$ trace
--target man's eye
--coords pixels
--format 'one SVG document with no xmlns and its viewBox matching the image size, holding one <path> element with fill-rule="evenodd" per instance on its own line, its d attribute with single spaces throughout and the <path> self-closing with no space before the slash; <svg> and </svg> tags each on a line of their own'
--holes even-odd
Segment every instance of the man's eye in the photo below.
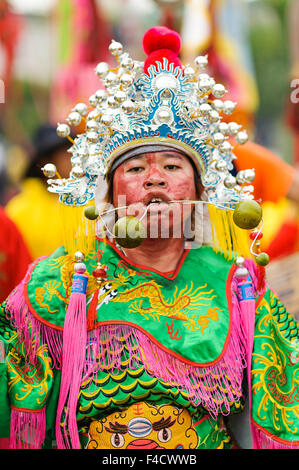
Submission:
<svg viewBox="0 0 299 470">
<path fill-rule="evenodd" d="M 180 168 L 180 167 L 174 164 L 169 164 L 165 166 L 166 169 L 171 170 L 175 170 Z"/>
<path fill-rule="evenodd" d="M 131 172 L 138 173 L 142 171 L 143 171 L 144 168 L 142 167 L 133 167 L 129 169 L 128 172 Z"/>
</svg>

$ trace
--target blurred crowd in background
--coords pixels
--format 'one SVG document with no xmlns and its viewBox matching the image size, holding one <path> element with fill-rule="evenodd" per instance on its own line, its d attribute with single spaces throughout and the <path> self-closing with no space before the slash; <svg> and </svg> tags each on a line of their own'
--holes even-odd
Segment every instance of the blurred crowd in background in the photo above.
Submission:
<svg viewBox="0 0 299 470">
<path fill-rule="evenodd" d="M 182 39 L 181 61 L 186 64 L 199 55 L 209 54 L 210 74 L 228 87 L 228 98 L 239 103 L 231 119 L 241 124 L 248 130 L 251 140 L 268 150 L 266 157 L 272 164 L 273 171 L 262 161 L 257 164 L 257 179 L 263 187 L 271 187 L 271 191 L 261 191 L 265 222 L 263 243 L 266 248 L 272 247 L 272 260 L 299 252 L 299 190 L 289 198 L 288 188 L 278 189 L 295 176 L 294 169 L 299 167 L 299 83 L 299 1 L 295 0 L 28 0 L 0 0 L 0 76 L 5 84 L 0 97 L 0 205 L 5 209 L 1 212 L 0 261 L 0 298 L 5 298 L 11 288 L 20 280 L 29 261 L 52 252 L 61 242 L 57 197 L 47 191 L 41 168 L 47 162 L 54 162 L 61 176 L 68 175 L 70 167 L 68 148 L 71 143 L 56 136 L 56 122 L 63 122 L 76 103 L 85 102 L 101 86 L 94 69 L 99 61 L 112 61 L 107 49 L 112 39 L 119 40 L 133 57 L 140 60 L 144 58 L 141 43 L 144 32 L 154 25 L 164 25 L 179 32 Z"/>
</svg>

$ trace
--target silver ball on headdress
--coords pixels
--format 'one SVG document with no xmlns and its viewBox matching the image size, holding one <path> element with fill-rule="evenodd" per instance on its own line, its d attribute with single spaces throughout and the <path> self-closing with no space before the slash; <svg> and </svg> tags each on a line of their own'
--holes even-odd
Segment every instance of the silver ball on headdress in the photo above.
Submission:
<svg viewBox="0 0 299 470">
<path fill-rule="evenodd" d="M 213 142 L 215 145 L 219 145 L 223 143 L 225 140 L 225 136 L 220 132 L 216 132 L 213 136 Z"/>
<path fill-rule="evenodd" d="M 57 131 L 57 135 L 64 138 L 70 135 L 71 130 L 70 129 L 69 125 L 65 124 L 58 124 L 56 131 Z"/>
<path fill-rule="evenodd" d="M 96 107 L 98 103 L 97 99 L 95 94 L 91 95 L 89 98 L 89 102 L 91 106 Z"/>
<path fill-rule="evenodd" d="M 107 103 L 108 107 L 115 109 L 116 108 L 119 106 L 119 103 L 116 101 L 114 96 L 109 96 L 107 99 Z"/>
<path fill-rule="evenodd" d="M 71 112 L 66 120 L 70 125 L 75 126 L 79 125 L 81 123 L 82 117 L 77 111 L 72 111 L 74 112 Z"/>
<path fill-rule="evenodd" d="M 212 94 L 217 98 L 221 98 L 227 91 L 223 85 L 218 83 L 216 83 L 212 88 Z"/>
<path fill-rule="evenodd" d="M 227 189 L 231 189 L 235 187 L 236 185 L 236 179 L 233 175 L 229 174 L 224 180 L 224 185 Z"/>
<path fill-rule="evenodd" d="M 96 122 L 99 116 L 99 111 L 96 109 L 95 109 L 88 113 L 87 117 L 86 115 L 86 120 L 87 122 L 91 120 L 96 120 Z"/>
<path fill-rule="evenodd" d="M 127 54 L 123 54 L 123 55 L 120 62 L 122 68 L 126 70 L 131 71 L 134 67 L 134 63 L 131 57 L 130 58 Z"/>
<path fill-rule="evenodd" d="M 87 114 L 88 110 L 88 108 L 86 104 L 81 102 L 76 104 L 74 110 L 80 114 L 81 116 L 85 116 Z"/>
<path fill-rule="evenodd" d="M 96 67 L 95 71 L 99 78 L 104 79 L 108 73 L 109 71 L 109 67 L 108 63 L 104 62 L 100 62 Z"/>
<path fill-rule="evenodd" d="M 239 185 L 241 185 L 245 183 L 246 182 L 244 172 L 244 170 L 242 170 L 238 172 L 236 176 L 236 180 Z"/>
<path fill-rule="evenodd" d="M 95 96 L 98 104 L 102 104 L 107 98 L 107 94 L 104 89 L 100 89 L 95 92 Z"/>
<path fill-rule="evenodd" d="M 231 152 L 232 148 L 231 144 L 227 141 L 224 141 L 219 147 L 219 149 L 222 153 L 227 154 Z"/>
<path fill-rule="evenodd" d="M 189 65 L 184 68 L 184 76 L 186 80 L 193 80 L 195 76 L 195 70 Z"/>
<path fill-rule="evenodd" d="M 48 178 L 52 178 L 56 176 L 57 169 L 55 165 L 51 163 L 47 163 L 49 164 L 45 164 L 43 168 L 40 169 L 42 170 L 44 175 Z"/>
<path fill-rule="evenodd" d="M 220 172 L 226 172 L 228 168 L 227 164 L 225 160 L 219 160 L 215 165 L 215 169 Z"/>
<path fill-rule="evenodd" d="M 126 100 L 122 103 L 121 107 L 124 112 L 128 114 L 132 113 L 133 112 L 135 108 L 135 104 L 130 100 Z"/>
<path fill-rule="evenodd" d="M 208 103 L 204 103 L 199 106 L 199 111 L 202 116 L 206 116 L 210 112 L 212 108 L 211 107 Z"/>
<path fill-rule="evenodd" d="M 168 123 L 170 120 L 172 116 L 171 117 L 171 112 L 166 109 L 160 109 L 157 114 L 158 120 L 162 123 Z"/>
<path fill-rule="evenodd" d="M 230 122 L 229 124 L 228 122 L 228 131 L 230 135 L 236 135 L 239 131 L 242 126 L 234 122 Z"/>
<path fill-rule="evenodd" d="M 123 88 L 129 88 L 133 83 L 133 78 L 131 74 L 126 73 L 122 75 L 121 75 L 120 79 L 120 83 Z"/>
<path fill-rule="evenodd" d="M 87 158 L 89 156 L 89 152 L 87 147 L 79 147 L 79 150 L 78 148 L 77 152 L 81 158 Z"/>
<path fill-rule="evenodd" d="M 245 170 L 244 171 L 244 177 L 246 181 L 246 182 L 250 183 L 254 181 L 256 175 L 255 174 L 255 170 L 253 169 L 247 169 Z"/>
<path fill-rule="evenodd" d="M 218 112 L 221 112 L 223 109 L 223 101 L 218 99 L 216 99 L 213 101 L 213 105 L 214 109 Z"/>
<path fill-rule="evenodd" d="M 221 122 L 218 127 L 219 131 L 223 134 L 225 135 L 228 134 L 228 124 L 224 122 Z"/>
<path fill-rule="evenodd" d="M 83 169 L 82 167 L 78 165 L 79 166 L 74 166 L 71 171 L 71 173 L 70 173 L 72 177 L 77 178 L 82 178 L 84 175 L 85 174 Z"/>
<path fill-rule="evenodd" d="M 89 143 L 97 143 L 99 139 L 99 136 L 97 132 L 93 130 L 90 131 L 86 133 L 86 138 Z"/>
<path fill-rule="evenodd" d="M 219 121 L 220 117 L 218 112 L 216 110 L 212 109 L 209 113 L 209 120 L 211 123 L 215 123 Z"/>
<path fill-rule="evenodd" d="M 201 93 L 208 93 L 211 89 L 211 84 L 209 80 L 210 79 L 201 79 L 198 83 L 198 89 L 199 89 Z"/>
<path fill-rule="evenodd" d="M 119 56 L 123 51 L 123 45 L 120 43 L 114 40 L 113 39 L 109 46 L 109 50 L 111 54 L 115 56 Z"/>
<path fill-rule="evenodd" d="M 105 113 L 107 114 L 103 114 L 100 119 L 101 124 L 103 124 L 103 125 L 108 127 L 112 124 L 113 120 L 113 115 L 111 114 Z"/>
<path fill-rule="evenodd" d="M 85 256 L 82 252 L 78 251 L 74 254 L 75 261 L 79 262 L 83 262 L 85 257 Z"/>
<path fill-rule="evenodd" d="M 126 100 L 127 96 L 125 92 L 121 90 L 119 90 L 115 93 L 114 97 L 115 101 L 120 104 L 122 103 Z"/>
<path fill-rule="evenodd" d="M 113 72 L 109 72 L 105 78 L 105 83 L 106 87 L 114 86 L 117 85 L 119 80 L 118 79 L 117 75 Z"/>
<path fill-rule="evenodd" d="M 228 114 L 232 114 L 234 112 L 236 105 L 237 104 L 233 102 L 230 100 L 225 100 L 223 104 L 223 112 L 228 115 Z"/>
<path fill-rule="evenodd" d="M 99 126 L 97 122 L 93 119 L 91 119 L 86 122 L 86 131 L 98 131 Z"/>
<path fill-rule="evenodd" d="M 206 56 L 197 56 L 194 61 L 195 66 L 199 69 L 201 70 L 205 69 L 208 65 L 208 55 L 204 55 Z"/>
<path fill-rule="evenodd" d="M 242 132 L 238 132 L 238 134 L 236 136 L 236 140 L 238 143 L 239 144 L 245 144 L 248 140 L 248 135 L 246 131 L 240 131 Z"/>
</svg>

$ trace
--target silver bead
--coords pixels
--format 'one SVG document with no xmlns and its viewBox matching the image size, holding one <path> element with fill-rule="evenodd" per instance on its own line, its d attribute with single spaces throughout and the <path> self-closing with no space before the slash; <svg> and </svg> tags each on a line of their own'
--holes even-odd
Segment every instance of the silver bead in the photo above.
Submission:
<svg viewBox="0 0 299 470">
<path fill-rule="evenodd" d="M 234 122 L 230 122 L 229 124 L 228 122 L 228 131 L 230 135 L 236 135 L 239 131 L 242 126 Z"/>
<path fill-rule="evenodd" d="M 67 119 L 67 121 L 70 125 L 75 126 L 79 125 L 81 122 L 82 116 L 76 111 L 74 111 L 70 113 Z"/>
<path fill-rule="evenodd" d="M 56 175 L 57 170 L 55 165 L 50 163 L 48 163 L 42 168 L 40 169 L 42 170 L 44 175 L 48 178 L 54 178 Z"/>
<path fill-rule="evenodd" d="M 201 93 L 208 93 L 211 89 L 211 83 L 209 79 L 201 79 L 198 83 L 198 89 L 199 89 Z"/>
<path fill-rule="evenodd" d="M 90 131 L 86 133 L 86 138 L 89 143 L 97 143 L 99 139 L 99 136 L 97 132 L 93 130 Z"/>
<path fill-rule="evenodd" d="M 247 277 L 249 273 L 247 269 L 248 268 L 243 267 L 239 267 L 235 272 L 235 275 L 237 279 L 242 279 Z"/>
<path fill-rule="evenodd" d="M 114 40 L 113 39 L 109 46 L 109 50 L 111 54 L 115 56 L 119 56 L 123 52 L 123 48 L 122 44 Z"/>
<path fill-rule="evenodd" d="M 100 89 L 95 92 L 95 96 L 98 103 L 98 104 L 102 104 L 107 98 L 107 94 L 104 89 Z"/>
<path fill-rule="evenodd" d="M 234 112 L 236 105 L 236 103 L 235 103 L 230 100 L 225 100 L 223 106 L 223 112 L 228 115 L 228 114 L 232 114 Z"/>
<path fill-rule="evenodd" d="M 93 120 L 95 119 L 91 119 L 86 122 L 86 131 L 98 131 L 99 126 L 97 122 L 97 121 Z"/>
<path fill-rule="evenodd" d="M 135 104 L 130 100 L 126 100 L 122 103 L 121 107 L 124 112 L 129 114 L 133 112 L 135 108 Z"/>
<path fill-rule="evenodd" d="M 195 70 L 190 66 L 186 66 L 184 69 L 184 76 L 186 80 L 193 80 L 195 76 Z"/>
<path fill-rule="evenodd" d="M 205 69 L 208 65 L 208 55 L 204 55 L 206 56 L 197 56 L 194 61 L 196 67 L 201 70 Z"/>
<path fill-rule="evenodd" d="M 238 172 L 236 176 L 236 180 L 239 185 L 241 185 L 245 183 L 244 172 L 243 170 L 242 170 Z"/>
<path fill-rule="evenodd" d="M 199 106 L 199 111 L 202 116 L 206 116 L 210 112 L 212 108 L 211 107 L 208 103 L 204 103 Z"/>
<path fill-rule="evenodd" d="M 246 181 L 246 182 L 250 183 L 254 181 L 255 177 L 255 170 L 253 169 L 248 169 L 244 170 L 244 177 Z"/>
<path fill-rule="evenodd" d="M 224 141 L 219 147 L 220 152 L 225 153 L 223 154 L 227 154 L 231 152 L 232 148 L 231 144 L 227 141 Z"/>
<path fill-rule="evenodd" d="M 106 87 L 113 86 L 117 85 L 118 83 L 118 79 L 117 75 L 113 72 L 109 72 L 106 77 L 105 79 L 105 83 Z"/>
<path fill-rule="evenodd" d="M 82 116 L 85 116 L 87 114 L 88 110 L 88 108 L 86 104 L 84 103 L 77 103 L 74 109 L 77 112 Z"/>
<path fill-rule="evenodd" d="M 126 93 L 121 90 L 119 90 L 115 93 L 114 97 L 115 101 L 120 104 L 124 102 L 125 101 L 127 97 Z"/>
<path fill-rule="evenodd" d="M 109 71 L 109 67 L 108 63 L 104 62 L 100 62 L 96 67 L 95 71 L 99 78 L 104 79 L 107 75 Z"/>
<path fill-rule="evenodd" d="M 235 263 L 238 267 L 243 267 L 245 262 L 245 261 L 244 257 L 240 256 L 236 258 Z"/>
<path fill-rule="evenodd" d="M 109 96 L 107 99 L 107 105 L 111 108 L 116 108 L 120 105 L 119 104 L 115 99 L 114 96 Z"/>
<path fill-rule="evenodd" d="M 72 170 L 71 171 L 71 176 L 75 178 L 82 178 L 84 175 L 85 174 L 83 168 L 80 166 L 74 166 Z"/>
<path fill-rule="evenodd" d="M 213 142 L 215 145 L 219 145 L 223 143 L 225 140 L 225 136 L 220 132 L 216 132 L 213 136 Z"/>
<path fill-rule="evenodd" d="M 95 94 L 91 95 L 89 98 L 89 102 L 91 106 L 96 107 L 98 103 L 98 101 Z"/>
<path fill-rule="evenodd" d="M 235 187 L 236 185 L 236 179 L 233 175 L 229 174 L 224 180 L 224 185 L 226 188 L 231 189 Z"/>
<path fill-rule="evenodd" d="M 225 135 L 228 134 L 228 124 L 224 122 L 221 122 L 218 127 L 219 131 L 223 134 Z"/>
<path fill-rule="evenodd" d="M 165 109 L 161 109 L 163 110 L 158 111 L 157 116 L 160 122 L 164 123 L 168 123 L 171 118 L 171 112 Z"/>
<path fill-rule="evenodd" d="M 225 160 L 220 160 L 217 162 L 216 163 L 215 167 L 217 171 L 222 172 L 226 172 L 228 168 L 226 163 Z"/>
<path fill-rule="evenodd" d="M 221 98 L 227 91 L 223 85 L 221 84 L 215 83 L 212 89 L 212 94 L 217 98 Z"/>
<path fill-rule="evenodd" d="M 58 124 L 57 129 L 57 135 L 60 137 L 64 137 L 62 138 L 69 136 L 71 131 L 69 125 L 65 124 Z"/>
<path fill-rule="evenodd" d="M 79 262 L 74 265 L 74 271 L 77 273 L 84 273 L 86 271 L 86 267 L 85 263 Z"/>
<path fill-rule="evenodd" d="M 85 257 L 85 256 L 82 252 L 78 251 L 74 254 L 75 261 L 79 262 L 83 262 Z"/>
<path fill-rule="evenodd" d="M 111 126 L 111 125 L 113 121 L 113 115 L 109 114 L 108 114 L 107 113 L 102 115 L 100 121 L 102 125 L 103 123 L 103 125 L 108 127 Z"/>
<path fill-rule="evenodd" d="M 87 147 L 80 147 L 77 152 L 81 158 L 87 158 L 89 156 L 89 152 Z"/>
<path fill-rule="evenodd" d="M 86 118 L 86 120 L 87 122 L 91 120 L 97 120 L 99 116 L 99 111 L 96 109 L 95 109 L 88 113 L 88 114 Z"/>
<path fill-rule="evenodd" d="M 121 58 L 121 67 L 126 70 L 129 71 L 131 71 L 132 70 L 134 66 L 134 62 L 133 62 L 132 58 L 131 58 L 127 55 L 125 55 L 125 56 Z"/>
<path fill-rule="evenodd" d="M 211 123 L 215 123 L 219 121 L 220 117 L 218 112 L 216 110 L 212 109 L 209 113 L 209 120 Z"/>
<path fill-rule="evenodd" d="M 133 83 L 133 78 L 131 74 L 125 73 L 120 78 L 120 83 L 122 87 L 126 89 L 130 87 Z"/>
<path fill-rule="evenodd" d="M 216 99 L 213 101 L 213 105 L 214 109 L 218 112 L 221 112 L 223 109 L 223 101 L 218 99 Z"/>
<path fill-rule="evenodd" d="M 241 145 L 245 144 L 248 140 L 248 135 L 246 131 L 240 131 L 242 132 L 238 132 L 238 134 L 236 136 L 236 141 Z"/>
</svg>

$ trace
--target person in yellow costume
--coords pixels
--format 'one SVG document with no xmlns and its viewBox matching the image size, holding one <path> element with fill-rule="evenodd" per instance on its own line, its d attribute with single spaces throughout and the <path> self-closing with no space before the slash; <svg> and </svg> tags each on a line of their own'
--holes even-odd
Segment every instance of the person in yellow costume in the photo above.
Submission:
<svg viewBox="0 0 299 470">
<path fill-rule="evenodd" d="M 34 152 L 33 157 L 25 175 L 20 192 L 9 201 L 5 208 L 7 213 L 16 224 L 21 232 L 24 238 L 33 259 L 50 254 L 63 242 L 60 221 L 61 216 L 57 199 L 54 195 L 47 190 L 46 181 L 41 170 L 45 162 L 51 162 L 55 165 L 60 176 L 62 177 L 68 173 L 70 164 L 67 149 L 69 144 L 58 137 L 56 132 L 56 128 L 49 124 L 43 124 L 37 130 L 33 140 Z"/>
</svg>

